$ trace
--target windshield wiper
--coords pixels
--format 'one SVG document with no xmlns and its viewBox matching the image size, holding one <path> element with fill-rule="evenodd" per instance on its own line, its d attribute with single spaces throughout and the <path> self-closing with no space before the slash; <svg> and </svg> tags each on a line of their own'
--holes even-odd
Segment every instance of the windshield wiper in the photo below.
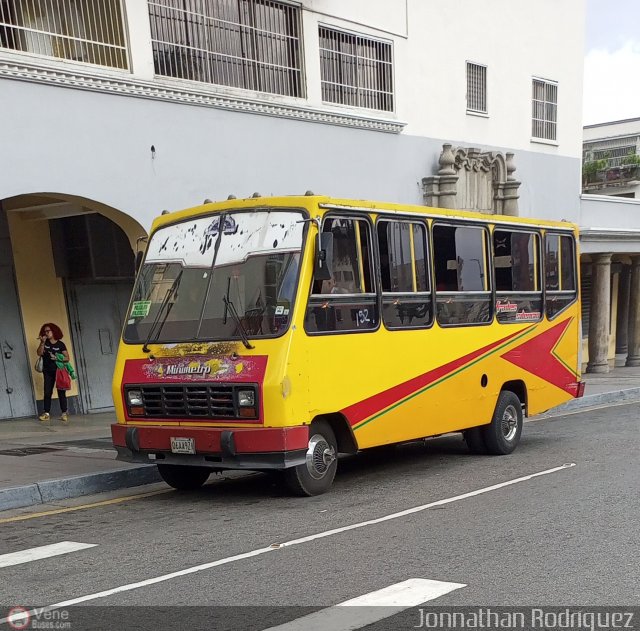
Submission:
<svg viewBox="0 0 640 631">
<path fill-rule="evenodd" d="M 255 347 L 250 344 L 246 330 L 231 300 L 226 297 L 228 296 L 223 296 L 223 300 L 225 307 L 225 317 L 228 310 L 235 322 L 238 328 L 242 342 L 247 349 L 252 349 Z"/>
<path fill-rule="evenodd" d="M 159 322 L 163 312 L 169 301 L 176 292 L 181 280 L 183 274 L 184 268 L 182 268 L 174 280 L 167 292 L 159 308 L 155 318 L 152 324 L 142 349 L 142 352 L 149 353 L 148 343 L 152 342 L 152 338 L 155 329 Z M 169 314 L 170 309 L 167 312 L 159 327 L 158 326 L 157 334 L 153 341 L 157 340 Z"/>
</svg>

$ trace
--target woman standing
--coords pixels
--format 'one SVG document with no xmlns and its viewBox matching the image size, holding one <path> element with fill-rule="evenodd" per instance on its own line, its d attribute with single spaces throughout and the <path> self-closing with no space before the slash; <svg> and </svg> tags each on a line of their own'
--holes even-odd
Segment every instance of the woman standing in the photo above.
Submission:
<svg viewBox="0 0 640 631">
<path fill-rule="evenodd" d="M 47 323 L 42 326 L 39 334 L 40 340 L 40 344 L 37 350 L 37 354 L 43 358 L 44 394 L 44 412 L 39 416 L 39 420 L 45 422 L 50 420 L 51 405 L 53 389 L 56 382 L 56 354 L 62 354 L 65 362 L 69 362 L 69 356 L 66 345 L 61 341 L 63 334 L 59 327 L 55 324 L 51 323 Z M 67 423 L 68 419 L 66 391 L 58 389 L 57 391 L 61 412 L 60 418 L 63 423 Z"/>
</svg>

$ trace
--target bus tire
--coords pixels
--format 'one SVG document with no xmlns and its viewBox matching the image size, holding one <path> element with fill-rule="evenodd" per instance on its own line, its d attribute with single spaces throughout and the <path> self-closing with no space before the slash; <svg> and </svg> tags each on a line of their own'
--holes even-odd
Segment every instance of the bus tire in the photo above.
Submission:
<svg viewBox="0 0 640 631">
<path fill-rule="evenodd" d="M 519 442 L 523 427 L 523 414 L 521 401 L 515 393 L 504 389 L 499 395 L 493 417 L 490 424 L 482 428 L 483 437 L 489 454 L 494 455 L 507 455 L 514 451 Z"/>
<path fill-rule="evenodd" d="M 157 466 L 161 477 L 168 485 L 178 490 L 194 490 L 200 488 L 207 480 L 211 472 L 211 468 L 181 465 L 168 465 L 158 464 Z"/>
<path fill-rule="evenodd" d="M 470 452 L 476 455 L 484 455 L 488 453 L 488 450 L 484 440 L 483 433 L 484 427 L 474 427 L 468 429 L 463 432 L 464 439 Z"/>
<path fill-rule="evenodd" d="M 303 496 L 312 496 L 322 494 L 329 490 L 333 482 L 337 468 L 338 447 L 334 432 L 328 422 L 324 420 L 318 420 L 311 424 L 309 430 L 309 441 L 306 456 L 306 463 L 284 470 L 284 482 L 289 491 L 296 495 Z"/>
</svg>

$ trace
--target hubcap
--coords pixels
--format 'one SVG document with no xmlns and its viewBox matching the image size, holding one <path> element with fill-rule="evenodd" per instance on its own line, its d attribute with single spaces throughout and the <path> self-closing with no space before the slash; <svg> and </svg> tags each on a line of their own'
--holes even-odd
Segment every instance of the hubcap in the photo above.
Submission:
<svg viewBox="0 0 640 631">
<path fill-rule="evenodd" d="M 321 434 L 315 434 L 310 438 L 308 448 L 306 455 L 306 464 L 308 471 L 312 478 L 317 479 L 321 479 L 327 472 L 329 468 L 336 458 L 335 450 Z"/>
<path fill-rule="evenodd" d="M 517 433 L 518 417 L 517 412 L 514 406 L 510 405 L 506 407 L 506 408 L 503 414 L 501 425 L 502 433 L 506 441 L 512 441 Z"/>
</svg>

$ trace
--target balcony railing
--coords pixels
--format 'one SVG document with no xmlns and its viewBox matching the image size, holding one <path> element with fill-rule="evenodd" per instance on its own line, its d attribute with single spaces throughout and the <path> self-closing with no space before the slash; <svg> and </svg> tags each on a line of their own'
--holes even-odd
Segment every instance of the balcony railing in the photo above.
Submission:
<svg viewBox="0 0 640 631">
<path fill-rule="evenodd" d="M 588 173 L 583 176 L 583 188 L 585 191 L 599 189 L 611 186 L 622 186 L 630 184 L 632 182 L 640 180 L 640 165 L 636 164 L 630 165 L 622 165 L 601 169 L 593 173 Z"/>
</svg>

